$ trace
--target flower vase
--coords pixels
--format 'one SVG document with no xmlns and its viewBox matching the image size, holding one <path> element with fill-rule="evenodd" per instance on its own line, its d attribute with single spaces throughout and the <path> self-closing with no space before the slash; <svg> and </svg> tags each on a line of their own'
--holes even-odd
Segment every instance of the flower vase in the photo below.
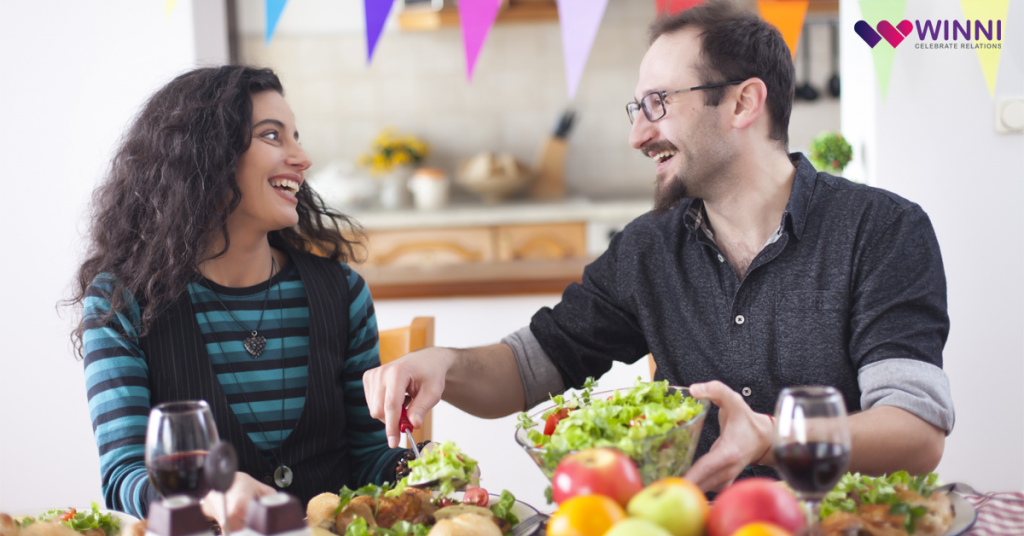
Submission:
<svg viewBox="0 0 1024 536">
<path fill-rule="evenodd" d="M 407 184 L 413 173 L 413 168 L 410 166 L 397 166 L 380 177 L 380 203 L 383 208 L 391 210 L 408 207 L 410 203 L 410 194 Z"/>
</svg>

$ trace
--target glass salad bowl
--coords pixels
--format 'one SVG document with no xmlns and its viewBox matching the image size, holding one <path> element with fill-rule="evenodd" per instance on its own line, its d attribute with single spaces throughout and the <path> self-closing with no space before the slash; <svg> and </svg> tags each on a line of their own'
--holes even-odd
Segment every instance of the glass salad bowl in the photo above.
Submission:
<svg viewBox="0 0 1024 536">
<path fill-rule="evenodd" d="M 644 485 L 668 476 L 680 476 L 691 466 L 710 402 L 691 398 L 686 387 L 667 386 L 667 382 L 637 382 L 634 387 L 577 395 L 570 398 L 555 397 L 555 402 L 525 418 L 523 413 L 515 435 L 516 440 L 548 478 L 552 478 L 559 461 L 567 454 L 590 447 L 613 447 L 623 452 L 637 464 Z M 549 437 L 543 434 L 549 415 L 556 412 L 559 405 L 570 406 L 576 403 L 578 409 L 571 409 L 557 424 Z"/>
</svg>

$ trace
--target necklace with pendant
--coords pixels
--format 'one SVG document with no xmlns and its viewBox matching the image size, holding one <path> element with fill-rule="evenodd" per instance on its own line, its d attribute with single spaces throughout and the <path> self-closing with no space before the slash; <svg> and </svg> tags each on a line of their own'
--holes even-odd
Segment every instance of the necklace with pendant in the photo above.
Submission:
<svg viewBox="0 0 1024 536">
<path fill-rule="evenodd" d="M 276 262 L 272 253 L 271 258 L 271 270 L 262 311 L 256 329 L 250 330 L 235 317 L 233 313 L 220 298 L 219 293 L 211 289 L 211 291 L 224 309 L 236 323 L 246 331 L 250 331 L 251 336 L 243 339 L 243 346 L 253 359 L 258 358 L 262 353 L 266 346 L 266 338 L 257 333 L 260 328 L 265 314 L 270 289 L 274 273 L 276 269 Z"/>
<path fill-rule="evenodd" d="M 254 358 L 258 358 L 266 346 L 266 338 L 257 335 L 257 331 L 261 325 L 268 301 L 269 293 L 276 265 L 275 261 L 272 255 L 271 276 L 267 288 L 263 310 L 256 330 L 251 331 L 252 337 L 243 340 L 243 345 L 248 353 Z M 293 481 L 294 473 L 289 467 L 282 463 L 274 448 L 270 448 L 270 453 L 277 465 L 273 475 L 275 484 L 280 488 L 287 488 Z M 232 377 L 262 436 L 266 444 L 270 445 L 269 439 L 259 422 L 244 390 L 238 380 L 227 356 L 218 339 L 217 344 L 224 358 Z M 284 423 L 285 397 L 285 374 L 283 344 L 283 338 L 281 344 L 281 405 L 280 422 Z M 231 312 L 214 292 L 222 306 L 243 329 L 248 330 Z M 279 302 L 282 301 L 280 285 L 278 287 Z M 208 315 L 204 310 L 203 314 L 209 323 Z"/>
</svg>

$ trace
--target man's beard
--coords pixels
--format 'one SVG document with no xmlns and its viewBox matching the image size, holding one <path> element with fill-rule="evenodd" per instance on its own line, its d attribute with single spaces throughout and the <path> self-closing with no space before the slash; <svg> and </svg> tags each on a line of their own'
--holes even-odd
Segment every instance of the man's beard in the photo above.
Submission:
<svg viewBox="0 0 1024 536">
<path fill-rule="evenodd" d="M 678 206 L 681 201 L 689 197 L 688 190 L 685 182 L 681 176 L 678 174 L 671 177 L 662 185 L 657 185 L 655 193 L 654 203 L 652 211 L 654 216 L 660 216 L 672 210 Z"/>
</svg>

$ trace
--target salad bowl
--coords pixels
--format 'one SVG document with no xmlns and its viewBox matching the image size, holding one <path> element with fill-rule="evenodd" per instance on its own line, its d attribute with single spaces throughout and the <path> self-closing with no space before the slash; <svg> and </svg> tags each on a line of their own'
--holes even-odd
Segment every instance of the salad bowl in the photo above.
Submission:
<svg viewBox="0 0 1024 536">
<path fill-rule="evenodd" d="M 542 435 L 552 413 L 561 405 L 556 396 L 556 402 L 522 419 L 515 435 L 516 441 L 550 480 L 559 462 L 565 455 L 591 447 L 611 447 L 622 451 L 636 463 L 645 486 L 661 478 L 682 475 L 692 463 L 709 405 L 709 401 L 690 398 L 687 387 L 667 386 L 667 382 L 638 382 L 634 387 L 577 395 L 563 405 L 579 404 L 556 425 L 552 435 Z M 671 420 L 680 416 L 683 420 Z"/>
</svg>

